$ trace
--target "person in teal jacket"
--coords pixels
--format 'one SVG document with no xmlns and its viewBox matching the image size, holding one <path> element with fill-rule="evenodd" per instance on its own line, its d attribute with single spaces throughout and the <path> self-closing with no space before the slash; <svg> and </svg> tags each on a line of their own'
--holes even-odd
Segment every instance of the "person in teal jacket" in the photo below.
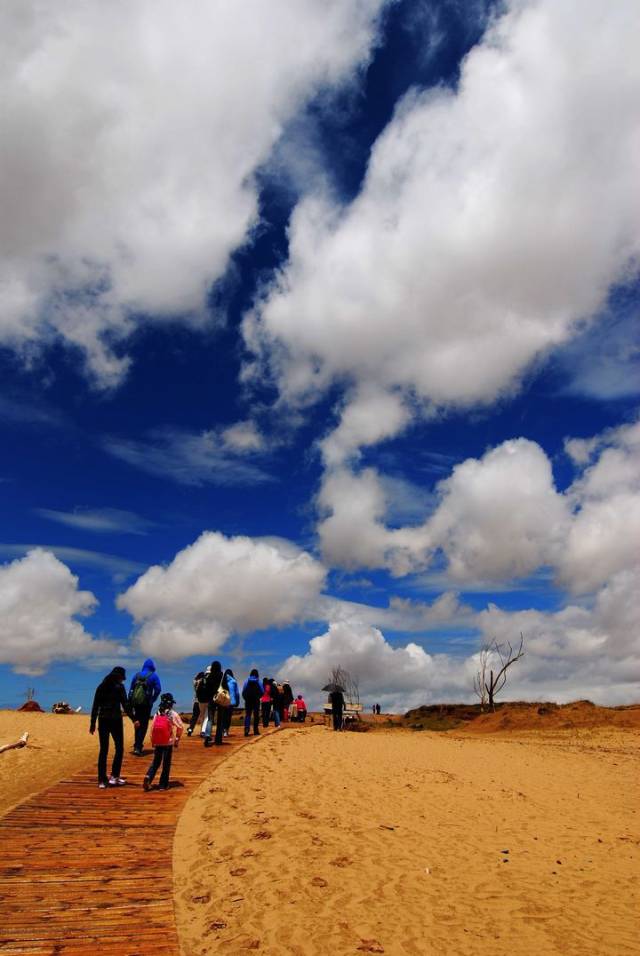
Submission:
<svg viewBox="0 0 640 956">
<path fill-rule="evenodd" d="M 224 673 L 223 680 L 226 678 L 227 687 L 231 701 L 231 705 L 224 711 L 224 724 L 223 735 L 228 736 L 234 709 L 240 706 L 240 696 L 238 684 L 231 669 L 227 668 Z"/>
</svg>

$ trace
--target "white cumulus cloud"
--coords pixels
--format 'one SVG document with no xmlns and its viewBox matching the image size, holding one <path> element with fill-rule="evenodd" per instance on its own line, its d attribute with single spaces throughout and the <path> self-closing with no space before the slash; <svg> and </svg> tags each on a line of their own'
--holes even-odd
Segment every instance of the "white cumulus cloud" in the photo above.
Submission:
<svg viewBox="0 0 640 956">
<path fill-rule="evenodd" d="M 335 380 L 349 379 L 378 389 L 401 388 L 438 404 L 488 402 L 513 387 L 534 358 L 572 337 L 579 321 L 595 316 L 613 283 L 627 277 L 640 251 L 640 212 L 638 201 L 640 59 L 636 56 L 636 3 L 626 0 L 612 6 L 607 0 L 584 0 L 578 13 L 572 0 L 513 0 L 463 62 L 458 88 L 409 92 L 374 146 L 362 191 L 346 209 L 324 195 L 310 194 L 296 208 L 290 227 L 289 259 L 262 306 L 244 322 L 247 342 L 276 376 L 284 396 L 309 399 Z M 333 444 L 341 444 L 348 427 L 343 423 Z"/>
<path fill-rule="evenodd" d="M 77 577 L 50 552 L 36 548 L 22 558 L 0 567 L 0 616 L 2 620 L 3 636 L 0 645 L 0 663 L 10 664 L 17 673 L 35 675 L 42 674 L 56 660 L 77 662 L 115 652 L 118 648 L 113 642 L 91 638 L 76 617 L 90 615 L 98 602 L 92 592 L 79 590 Z"/>
<path fill-rule="evenodd" d="M 223 0 L 140 0 L 132 5 L 121 0 L 64 0 L 48 6 L 34 0 L 3 4 L 0 13 L 0 77 L 4 94 L 1 127 L 0 194 L 3 227 L 0 242 L 0 342 L 22 351 L 57 337 L 80 348 L 95 379 L 105 386 L 117 383 L 127 369 L 127 359 L 111 348 L 131 330 L 135 315 L 202 320 L 210 284 L 225 271 L 230 252 L 241 243 L 257 217 L 257 191 L 251 176 L 267 157 L 289 120 L 318 89 L 350 80 L 369 56 L 382 0 L 277 0 L 234 3 Z"/>
<path fill-rule="evenodd" d="M 566 446 L 579 470 L 575 481 L 564 493 L 556 489 L 550 460 L 538 444 L 523 438 L 506 441 L 478 459 L 468 459 L 454 467 L 450 476 L 437 484 L 435 502 L 430 515 L 419 524 L 391 527 L 386 523 L 388 503 L 381 475 L 371 467 L 356 473 L 345 466 L 326 472 L 318 497 L 320 517 L 318 532 L 325 561 L 347 568 L 386 568 L 398 576 L 427 568 L 437 554 L 445 559 L 449 581 L 459 585 L 483 581 L 501 582 L 523 577 L 545 567 L 553 569 L 560 583 L 576 593 L 591 593 L 604 585 L 615 573 L 638 567 L 640 531 L 640 425 L 636 422 L 588 439 L 568 440 Z"/>
<path fill-rule="evenodd" d="M 153 566 L 117 599 L 118 607 L 129 612 L 138 624 L 137 641 L 144 652 L 168 659 L 175 659 L 192 654 L 213 654 L 232 633 L 244 633 L 272 626 L 285 626 L 302 617 L 322 589 L 326 573 L 324 567 L 310 555 L 282 539 L 252 539 L 244 536 L 227 537 L 217 532 L 205 532 L 191 545 L 179 552 L 167 567 Z"/>
</svg>

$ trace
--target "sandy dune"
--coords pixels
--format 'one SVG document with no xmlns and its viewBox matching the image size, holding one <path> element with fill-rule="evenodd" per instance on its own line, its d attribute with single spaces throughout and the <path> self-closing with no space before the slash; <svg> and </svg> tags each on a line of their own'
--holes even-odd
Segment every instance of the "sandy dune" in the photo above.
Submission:
<svg viewBox="0 0 640 956">
<path fill-rule="evenodd" d="M 316 956 L 368 953 L 462 956 L 556 954 L 567 956 L 620 956 L 639 952 L 640 808 L 637 797 L 640 733 L 620 730 L 562 731 L 542 737 L 444 735 L 393 730 L 363 734 L 336 734 L 318 727 L 286 730 L 232 757 L 192 796 L 179 823 L 174 852 L 177 917 L 185 956 L 258 952 L 269 955 Z"/>
<path fill-rule="evenodd" d="M 0 745 L 15 742 L 26 730 L 31 734 L 26 748 L 8 751 L 0 755 L 0 814 L 6 812 L 9 808 L 49 785 L 97 760 L 98 746 L 97 734 L 93 738 L 89 733 L 89 715 L 60 715 L 32 712 L 0 711 Z M 125 740 L 132 740 L 132 729 L 129 721 L 125 721 Z M 125 748 L 125 761 L 124 771 L 126 775 L 127 748 Z"/>
</svg>

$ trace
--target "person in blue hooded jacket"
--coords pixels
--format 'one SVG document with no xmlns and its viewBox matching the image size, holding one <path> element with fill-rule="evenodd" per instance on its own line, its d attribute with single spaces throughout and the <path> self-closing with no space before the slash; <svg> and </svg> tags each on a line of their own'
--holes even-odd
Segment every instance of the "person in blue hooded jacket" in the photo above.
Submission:
<svg viewBox="0 0 640 956">
<path fill-rule="evenodd" d="M 146 659 L 143 664 L 142 669 L 132 677 L 129 693 L 129 701 L 135 720 L 139 723 L 135 731 L 133 753 L 137 756 L 143 756 L 143 747 L 153 705 L 161 692 L 161 684 L 156 671 L 153 659 Z"/>
</svg>

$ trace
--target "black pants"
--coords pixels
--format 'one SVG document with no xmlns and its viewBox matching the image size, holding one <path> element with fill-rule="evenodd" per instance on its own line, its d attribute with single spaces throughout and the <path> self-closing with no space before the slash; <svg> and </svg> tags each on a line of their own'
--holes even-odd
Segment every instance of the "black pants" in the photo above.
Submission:
<svg viewBox="0 0 640 956">
<path fill-rule="evenodd" d="M 343 713 L 342 709 L 338 710 L 333 710 L 332 713 L 333 723 L 333 727 L 334 731 L 338 731 L 342 729 L 343 717 Z"/>
<path fill-rule="evenodd" d="M 271 715 L 272 703 L 262 702 L 261 706 L 262 720 L 263 727 L 268 727 Z"/>
<path fill-rule="evenodd" d="M 111 775 L 116 778 L 120 776 L 122 764 L 124 743 L 122 718 L 113 718 L 99 717 L 98 722 L 98 730 L 100 746 L 98 760 L 98 781 L 105 784 L 108 780 L 106 768 L 110 737 L 113 738 L 115 749 L 112 764 Z"/>
<path fill-rule="evenodd" d="M 205 744 L 211 742 L 214 720 L 215 722 L 215 743 L 219 745 L 222 741 L 224 725 L 224 708 L 218 707 L 215 703 L 211 702 L 208 706 L 208 716 L 210 720 L 209 734 L 205 739 Z"/>
<path fill-rule="evenodd" d="M 223 714 L 223 730 L 229 733 L 231 725 L 234 709 L 231 705 L 230 707 L 224 709 Z"/>
<path fill-rule="evenodd" d="M 162 769 L 159 784 L 160 787 L 165 788 L 169 787 L 169 781 L 172 758 L 173 744 L 166 746 L 156 746 L 154 750 L 154 755 L 150 766 L 147 772 L 146 777 L 152 782 L 161 763 L 162 763 Z"/>
<path fill-rule="evenodd" d="M 147 731 L 151 713 L 151 704 L 146 705 L 134 705 L 133 710 L 135 720 L 139 721 L 139 727 L 135 729 L 134 740 L 134 750 L 143 750 L 144 741 Z"/>
<path fill-rule="evenodd" d="M 257 700 L 255 703 L 245 705 L 244 732 L 247 737 L 253 719 L 253 732 L 255 736 L 259 734 L 260 705 Z"/>
<path fill-rule="evenodd" d="M 199 719 L 201 716 L 203 722 L 207 714 L 208 704 L 194 700 L 192 715 L 189 725 L 189 729 L 192 733 Z"/>
</svg>

